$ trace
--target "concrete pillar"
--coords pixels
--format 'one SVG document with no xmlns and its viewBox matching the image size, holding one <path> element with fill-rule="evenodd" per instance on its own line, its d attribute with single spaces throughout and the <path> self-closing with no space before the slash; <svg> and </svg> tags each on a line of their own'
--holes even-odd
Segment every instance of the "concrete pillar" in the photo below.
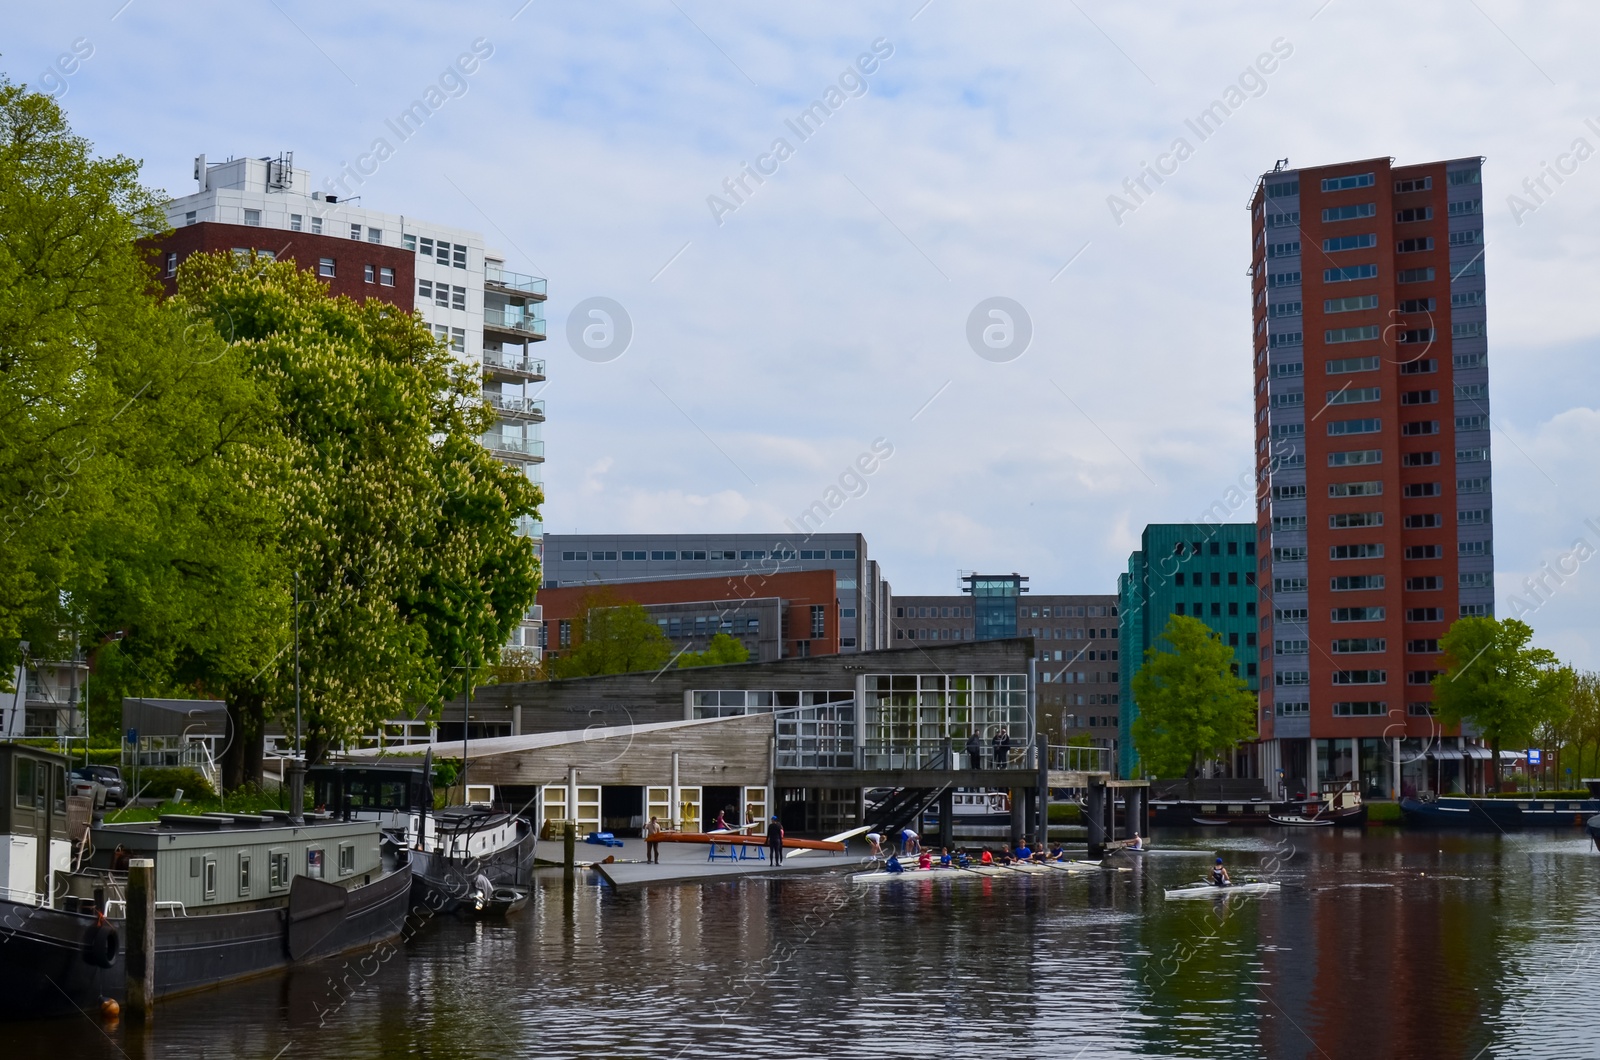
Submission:
<svg viewBox="0 0 1600 1060">
<path fill-rule="evenodd" d="M 511 735 L 517 736 L 522 734 L 522 705 L 513 703 L 511 711 Z"/>
<path fill-rule="evenodd" d="M 1391 783 L 1390 798 L 1396 800 L 1400 797 L 1401 785 L 1401 737 L 1397 736 L 1392 738 L 1391 768 Z"/>
<path fill-rule="evenodd" d="M 575 820 L 570 819 L 564 823 L 563 832 L 563 885 L 569 888 L 573 885 L 575 876 L 575 858 L 577 826 Z"/>
<path fill-rule="evenodd" d="M 1101 777 L 1092 774 L 1087 777 L 1087 791 L 1085 813 L 1088 835 L 1088 856 L 1093 859 L 1103 856 L 1107 839 L 1105 825 L 1106 788 Z"/>
<path fill-rule="evenodd" d="M 1048 811 L 1050 799 L 1048 769 L 1048 734 L 1041 732 L 1036 737 L 1036 755 L 1037 777 L 1036 782 L 1037 802 L 1036 809 L 1037 817 L 1036 840 L 1040 847 L 1048 848 L 1049 832 L 1049 818 Z"/>
<path fill-rule="evenodd" d="M 1010 803 L 1010 842 L 1013 848 L 1020 842 L 1024 827 L 1024 809 L 1021 789 L 1013 787 L 1009 789 Z"/>
<path fill-rule="evenodd" d="M 941 794 L 939 800 L 940 834 L 940 845 L 948 849 L 954 847 L 953 823 L 954 793 L 952 787 L 946 787 Z"/>
<path fill-rule="evenodd" d="M 577 806 L 578 796 L 578 772 L 576 766 L 569 766 L 567 778 L 567 801 L 566 818 L 576 823 L 578 810 Z"/>
<path fill-rule="evenodd" d="M 1307 740 L 1308 746 L 1307 781 L 1307 795 L 1314 797 L 1320 787 L 1318 741 L 1315 737 Z"/>
<path fill-rule="evenodd" d="M 681 794 L 680 789 L 680 753 L 674 750 L 671 757 L 671 771 L 669 796 L 670 802 L 668 827 L 678 831 L 682 827 L 679 815 Z"/>
<path fill-rule="evenodd" d="M 155 860 L 146 858 L 130 860 L 126 891 L 125 948 L 124 959 L 129 1016 L 135 1020 L 152 1020 L 155 998 L 155 935 L 156 889 Z"/>
</svg>

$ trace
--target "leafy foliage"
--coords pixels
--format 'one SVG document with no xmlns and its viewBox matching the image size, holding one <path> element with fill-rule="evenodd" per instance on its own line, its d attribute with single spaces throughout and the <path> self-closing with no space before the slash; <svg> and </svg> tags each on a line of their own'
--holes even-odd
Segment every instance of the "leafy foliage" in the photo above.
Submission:
<svg viewBox="0 0 1600 1060">
<path fill-rule="evenodd" d="M 1245 681 L 1233 673 L 1234 652 L 1207 624 L 1192 617 L 1173 615 L 1154 646 L 1146 650 L 1144 661 L 1131 683 L 1138 714 L 1132 724 L 1132 735 L 1144 768 L 1151 777 L 1193 776 L 1200 762 L 1222 754 L 1255 735 L 1255 700 Z"/>
<path fill-rule="evenodd" d="M 727 665 L 749 662 L 749 652 L 742 642 L 728 634 L 718 632 L 711 639 L 705 652 L 684 652 L 678 658 L 677 667 L 682 668 Z"/>
<path fill-rule="evenodd" d="M 1573 673 L 1562 667 L 1552 650 L 1529 647 L 1533 630 L 1521 620 L 1471 617 L 1457 620 L 1440 642 L 1445 668 L 1434 681 L 1434 708 L 1443 725 L 1471 724 L 1493 748 L 1496 788 L 1500 787 L 1500 751 L 1503 746 L 1526 747 L 1541 726 L 1559 718 L 1566 708 L 1573 685 Z"/>
<path fill-rule="evenodd" d="M 600 590 L 585 596 L 580 606 L 582 616 L 574 630 L 572 646 L 550 661 L 551 676 L 560 679 L 662 669 L 668 665 L 672 656 L 671 642 L 640 604 L 622 600 L 609 590 Z"/>
</svg>

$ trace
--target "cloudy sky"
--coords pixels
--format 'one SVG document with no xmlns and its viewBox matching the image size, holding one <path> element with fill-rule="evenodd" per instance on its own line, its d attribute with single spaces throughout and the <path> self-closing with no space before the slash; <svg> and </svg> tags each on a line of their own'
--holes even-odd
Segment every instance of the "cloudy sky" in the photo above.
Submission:
<svg viewBox="0 0 1600 1060">
<path fill-rule="evenodd" d="M 958 569 L 1026 572 L 1036 592 L 1110 592 L 1145 523 L 1191 520 L 1250 475 L 1251 442 L 1248 201 L 1256 176 L 1281 158 L 1300 166 L 1387 155 L 1402 163 L 1485 155 L 1499 611 L 1507 615 L 1540 563 L 1560 564 L 1581 538 L 1600 550 L 1599 156 L 1580 163 L 1537 202 L 1520 187 L 1579 141 L 1600 150 L 1600 6 L 1487 0 L 1431 4 L 1345 0 L 1189 5 L 1112 2 L 979 6 L 936 0 L 840 5 L 614 4 L 324 4 L 284 0 L 217 5 L 108 1 L 8 6 L 0 15 L 0 63 L 12 79 L 50 88 L 98 149 L 143 159 L 147 183 L 180 194 L 192 190 L 192 157 L 294 153 L 316 183 L 387 137 L 395 151 L 359 187 L 365 205 L 483 230 L 513 268 L 550 278 L 546 525 L 553 531 L 776 531 L 819 498 L 880 438 L 894 451 L 825 525 L 864 533 L 898 593 L 955 592 Z M 1600 561 L 1565 559 L 1566 578 L 1531 615 L 1540 641 L 1582 666 L 1600 669 Z M 619 302 L 633 325 L 628 349 L 607 361 L 567 338 L 572 308 L 596 296 Z M 1107 202 L 1181 136 L 1193 154 L 1130 213 Z M 455 90 L 403 144 L 385 123 L 438 84 Z M 1202 143 L 1184 122 L 1241 83 L 1242 104 Z M 490 58 L 459 83 L 450 66 L 478 40 Z M 1012 299 L 1011 333 L 980 302 Z M 792 126 L 815 99 L 834 104 L 799 132 Z M 1277 50 L 1270 76 L 1245 75 L 1259 55 Z"/>
</svg>

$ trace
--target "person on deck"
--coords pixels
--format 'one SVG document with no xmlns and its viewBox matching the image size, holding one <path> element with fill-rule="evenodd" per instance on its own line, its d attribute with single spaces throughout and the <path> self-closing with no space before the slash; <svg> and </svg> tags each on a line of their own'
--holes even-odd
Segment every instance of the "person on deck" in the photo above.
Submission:
<svg viewBox="0 0 1600 1060">
<path fill-rule="evenodd" d="M 781 865 L 783 861 L 783 843 L 784 833 L 777 816 L 773 815 L 769 823 L 766 840 L 772 865 Z"/>
<path fill-rule="evenodd" d="M 882 856 L 882 846 L 884 837 L 881 833 L 875 832 L 867 832 L 865 838 L 869 844 L 870 850 L 873 857 L 878 857 Z"/>
<path fill-rule="evenodd" d="M 730 828 L 726 818 L 726 811 L 719 811 L 712 827 L 714 831 L 728 831 Z"/>
<path fill-rule="evenodd" d="M 642 832 L 646 842 L 647 863 L 659 863 L 659 843 L 653 840 L 664 830 L 656 816 L 652 815 Z"/>
<path fill-rule="evenodd" d="M 909 827 L 903 828 L 900 835 L 902 844 L 901 852 L 902 856 L 919 853 L 921 849 L 919 833 Z"/>
<path fill-rule="evenodd" d="M 885 866 L 885 871 L 896 874 L 901 873 L 905 871 L 897 856 L 891 853 Z"/>
<path fill-rule="evenodd" d="M 969 734 L 966 741 L 965 752 L 967 756 L 968 768 L 976 770 L 981 767 L 981 742 L 976 727 Z"/>
<path fill-rule="evenodd" d="M 1210 877 L 1210 882 L 1215 886 L 1226 887 L 1231 885 L 1231 880 L 1227 871 L 1224 866 L 1223 857 L 1217 856 Z"/>
</svg>

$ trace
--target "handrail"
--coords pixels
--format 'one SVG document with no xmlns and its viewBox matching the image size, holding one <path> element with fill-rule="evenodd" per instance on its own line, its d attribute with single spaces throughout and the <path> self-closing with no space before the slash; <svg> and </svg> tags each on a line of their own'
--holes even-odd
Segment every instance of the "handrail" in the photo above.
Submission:
<svg viewBox="0 0 1600 1060">
<path fill-rule="evenodd" d="M 494 266 L 485 266 L 485 282 L 530 294 L 543 295 L 547 294 L 547 282 L 545 278 L 513 272 Z"/>
<path fill-rule="evenodd" d="M 546 323 L 544 319 L 539 317 L 532 317 L 509 313 L 504 310 L 486 307 L 484 311 L 484 325 L 525 334 L 544 336 Z"/>
</svg>

